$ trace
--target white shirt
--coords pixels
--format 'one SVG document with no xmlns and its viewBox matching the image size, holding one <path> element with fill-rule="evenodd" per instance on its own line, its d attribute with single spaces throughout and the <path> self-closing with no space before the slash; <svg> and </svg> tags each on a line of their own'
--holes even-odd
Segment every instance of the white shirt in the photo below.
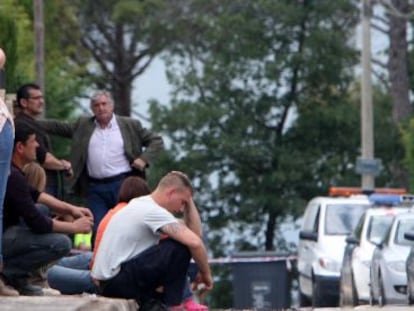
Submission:
<svg viewBox="0 0 414 311">
<path fill-rule="evenodd" d="M 0 99 L 0 132 L 1 132 L 7 120 L 9 120 L 13 127 L 14 128 L 13 118 L 12 117 L 9 110 L 8 110 L 7 106 L 1 98 Z"/>
<path fill-rule="evenodd" d="M 178 223 L 178 220 L 169 212 L 154 201 L 150 195 L 133 199 L 123 208 L 112 216 L 104 232 L 99 246 L 96 255 L 91 274 L 95 278 L 101 280 L 106 280 L 112 278 L 120 271 L 122 263 L 131 259 L 150 247 L 158 243 L 160 236 L 159 229 L 168 224 L 173 223 Z"/>
<path fill-rule="evenodd" d="M 124 142 L 118 125 L 116 119 L 113 115 L 107 127 L 103 128 L 96 122 L 96 126 L 90 139 L 88 147 L 87 166 L 88 173 L 90 177 L 99 179 L 109 177 L 115 176 L 119 174 L 131 171 L 131 166 L 124 153 Z"/>
</svg>

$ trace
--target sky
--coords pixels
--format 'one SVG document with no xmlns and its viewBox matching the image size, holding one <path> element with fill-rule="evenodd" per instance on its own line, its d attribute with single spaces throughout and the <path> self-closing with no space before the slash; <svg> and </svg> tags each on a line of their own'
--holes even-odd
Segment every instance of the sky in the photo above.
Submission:
<svg viewBox="0 0 414 311">
<path fill-rule="evenodd" d="M 165 74 L 165 67 L 163 61 L 159 58 L 155 58 L 155 59 L 141 76 L 138 77 L 134 83 L 134 87 L 132 96 L 133 100 L 133 106 L 139 113 L 138 119 L 146 126 L 150 125 L 147 120 L 149 118 L 148 107 L 148 100 L 153 99 L 157 99 L 161 103 L 169 103 L 169 93 L 171 89 Z M 141 115 L 146 117 L 142 119 Z"/>
</svg>

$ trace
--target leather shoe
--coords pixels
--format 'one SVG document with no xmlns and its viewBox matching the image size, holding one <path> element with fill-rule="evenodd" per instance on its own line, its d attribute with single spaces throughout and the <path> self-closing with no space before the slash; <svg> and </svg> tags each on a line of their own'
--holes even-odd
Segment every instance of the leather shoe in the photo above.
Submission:
<svg viewBox="0 0 414 311">
<path fill-rule="evenodd" d="M 5 284 L 3 280 L 0 277 L 0 296 L 19 296 L 19 292 L 17 290 L 10 286 Z"/>
</svg>

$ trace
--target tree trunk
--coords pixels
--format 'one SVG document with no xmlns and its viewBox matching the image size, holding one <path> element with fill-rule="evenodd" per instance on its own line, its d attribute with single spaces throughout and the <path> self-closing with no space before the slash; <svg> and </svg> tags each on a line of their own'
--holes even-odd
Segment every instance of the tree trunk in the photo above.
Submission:
<svg viewBox="0 0 414 311">
<path fill-rule="evenodd" d="M 265 235 L 265 250 L 268 251 L 272 251 L 275 249 L 274 244 L 274 239 L 276 224 L 276 216 L 274 212 L 270 212 L 269 214 L 269 218 L 267 224 Z"/>
<path fill-rule="evenodd" d="M 408 65 L 407 25 L 407 20 L 400 16 L 393 14 L 389 14 L 389 22 L 390 20 L 389 31 L 390 48 L 389 55 L 388 66 L 390 82 L 390 92 L 393 104 L 392 113 L 393 120 L 397 125 L 410 117 L 412 109 L 409 99 L 409 88 Z M 391 0 L 394 6 L 399 12 L 408 13 L 408 5 L 407 0 Z"/>
<path fill-rule="evenodd" d="M 113 88 L 112 93 L 114 98 L 115 104 L 115 113 L 119 115 L 126 116 L 130 116 L 131 114 L 131 95 L 132 90 L 130 81 L 118 81 L 117 83 L 113 83 Z"/>
</svg>

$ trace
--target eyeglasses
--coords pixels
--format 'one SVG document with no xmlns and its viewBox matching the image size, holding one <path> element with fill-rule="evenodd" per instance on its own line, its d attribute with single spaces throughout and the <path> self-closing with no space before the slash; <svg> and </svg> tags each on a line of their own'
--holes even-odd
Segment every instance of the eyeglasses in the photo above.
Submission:
<svg viewBox="0 0 414 311">
<path fill-rule="evenodd" d="M 36 100 L 44 99 L 44 96 L 43 95 L 39 95 L 39 96 L 28 97 L 27 99 L 31 99 Z"/>
</svg>

